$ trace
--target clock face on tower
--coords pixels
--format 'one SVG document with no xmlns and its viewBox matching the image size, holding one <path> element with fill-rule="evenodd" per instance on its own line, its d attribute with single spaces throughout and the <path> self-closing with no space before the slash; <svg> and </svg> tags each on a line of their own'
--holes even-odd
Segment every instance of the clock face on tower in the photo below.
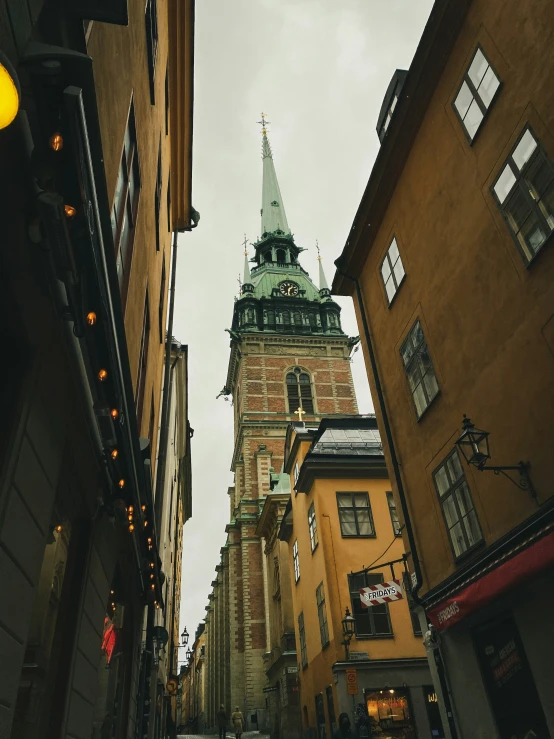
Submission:
<svg viewBox="0 0 554 739">
<path fill-rule="evenodd" d="M 289 281 L 285 281 L 280 283 L 279 287 L 280 293 L 284 296 L 294 296 L 298 295 L 299 290 L 298 285 L 293 282 Z"/>
</svg>

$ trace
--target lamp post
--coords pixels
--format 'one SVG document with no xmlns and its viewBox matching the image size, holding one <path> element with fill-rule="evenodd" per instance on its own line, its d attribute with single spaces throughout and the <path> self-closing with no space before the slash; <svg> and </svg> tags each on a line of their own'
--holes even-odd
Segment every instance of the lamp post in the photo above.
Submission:
<svg viewBox="0 0 554 739">
<path fill-rule="evenodd" d="M 349 661 L 349 648 L 351 640 L 355 633 L 355 621 L 354 617 L 350 613 L 348 607 L 346 607 L 345 616 L 342 621 L 342 625 L 344 641 L 342 643 L 345 648 L 345 661 Z"/>
<path fill-rule="evenodd" d="M 494 466 L 486 464 L 491 457 L 489 446 L 489 432 L 476 428 L 469 418 L 464 414 L 462 426 L 462 433 L 456 443 L 467 463 L 473 466 L 481 472 L 490 471 L 497 475 L 502 474 L 510 480 L 518 489 L 529 491 L 532 497 L 536 502 L 537 494 L 529 474 L 530 463 L 521 461 L 517 465 L 507 466 Z M 518 472 L 520 480 L 514 479 L 508 472 L 511 471 Z"/>
</svg>

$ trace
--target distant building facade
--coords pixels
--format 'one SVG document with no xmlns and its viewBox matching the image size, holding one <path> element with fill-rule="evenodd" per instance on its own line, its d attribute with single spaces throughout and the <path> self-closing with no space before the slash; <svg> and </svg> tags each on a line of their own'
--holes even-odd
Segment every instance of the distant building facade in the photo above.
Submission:
<svg viewBox="0 0 554 739">
<path fill-rule="evenodd" d="M 299 694 L 302 716 L 302 736 L 333 737 L 341 713 L 347 712 L 353 724 L 359 710 L 368 714 L 372 736 L 444 736 L 418 618 L 410 611 L 408 599 L 365 606 L 360 593 L 361 589 L 396 580 L 404 594 L 404 547 L 375 417 L 353 416 L 341 419 L 325 419 L 318 424 L 294 424 L 289 427 L 285 450 L 285 472 L 289 474 L 292 491 L 279 531 L 280 540 L 287 544 L 296 645 Z M 344 645 L 343 620 L 349 612 L 354 620 L 354 635 L 349 644 L 348 662 Z M 348 672 L 355 675 L 355 692 L 348 689 Z"/>
<path fill-rule="evenodd" d="M 354 341 L 345 335 L 340 325 L 340 308 L 332 299 L 321 268 L 319 289 L 298 261 L 302 248 L 297 246 L 290 230 L 276 177 L 272 154 L 264 127 L 263 138 L 263 184 L 262 235 L 256 243 L 252 270 L 246 256 L 241 296 L 235 302 L 231 331 L 231 352 L 224 395 L 232 395 L 235 418 L 235 448 L 232 461 L 236 484 L 230 489 L 230 522 L 227 527 L 228 537 L 208 605 L 206 659 L 208 685 L 207 726 L 214 727 L 219 704 L 241 709 L 250 728 L 265 726 L 266 696 L 263 691 L 266 681 L 264 657 L 271 648 L 267 626 L 268 588 L 263 545 L 256 531 L 264 499 L 270 490 L 271 469 L 280 470 L 283 464 L 283 448 L 287 427 L 298 416 L 297 411 L 311 419 L 358 412 L 349 360 Z"/>
<path fill-rule="evenodd" d="M 554 497 L 552 466 L 554 387 L 554 103 L 551 44 L 554 22 L 549 1 L 515 4 L 478 0 L 436 2 L 407 76 L 403 77 L 385 133 L 380 126 L 381 148 L 338 265 L 333 292 L 354 295 L 373 397 L 404 532 L 414 590 L 424 628 L 429 630 L 430 659 L 446 674 L 440 687 L 452 700 L 451 735 L 478 738 L 545 737 L 554 735 L 553 674 Z M 389 88 L 388 108 L 394 102 Z"/>
</svg>

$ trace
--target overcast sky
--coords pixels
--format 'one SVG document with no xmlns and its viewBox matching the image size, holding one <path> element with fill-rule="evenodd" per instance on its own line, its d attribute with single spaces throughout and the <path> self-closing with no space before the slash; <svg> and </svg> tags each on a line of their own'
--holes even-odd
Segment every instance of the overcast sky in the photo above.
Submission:
<svg viewBox="0 0 554 739">
<path fill-rule="evenodd" d="M 233 445 L 233 413 L 230 402 L 215 397 L 225 384 L 229 352 L 229 334 L 238 275 L 242 270 L 244 233 L 253 243 L 260 234 L 261 180 L 262 173 L 260 112 L 267 113 L 269 136 L 288 221 L 297 244 L 309 250 L 301 255 L 301 262 L 317 283 L 316 238 L 319 243 L 329 284 L 334 274 L 333 260 L 341 253 L 379 147 L 375 126 L 384 94 L 396 68 L 408 69 L 430 11 L 431 0 L 197 0 L 196 16 L 193 204 L 202 216 L 197 230 L 180 236 L 174 335 L 189 346 L 189 418 L 195 433 L 192 442 L 193 488 L 193 516 L 185 526 L 184 537 L 181 629 L 185 624 L 192 635 L 203 617 L 229 519 L 227 488 L 234 482 L 230 468 Z M 352 365 L 360 412 L 373 410 L 360 351 Z M 343 329 L 351 335 L 359 334 L 350 300 L 341 299 Z"/>
</svg>

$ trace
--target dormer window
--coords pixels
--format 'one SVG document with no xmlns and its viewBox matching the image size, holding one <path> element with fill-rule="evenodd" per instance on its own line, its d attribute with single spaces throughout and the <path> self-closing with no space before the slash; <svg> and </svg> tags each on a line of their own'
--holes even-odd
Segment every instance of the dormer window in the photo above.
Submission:
<svg viewBox="0 0 554 739">
<path fill-rule="evenodd" d="M 381 108 L 377 124 L 377 131 L 380 141 L 383 141 L 390 125 L 400 97 L 401 90 L 405 81 L 407 74 L 406 70 L 396 70 L 390 83 L 384 98 Z"/>
</svg>

